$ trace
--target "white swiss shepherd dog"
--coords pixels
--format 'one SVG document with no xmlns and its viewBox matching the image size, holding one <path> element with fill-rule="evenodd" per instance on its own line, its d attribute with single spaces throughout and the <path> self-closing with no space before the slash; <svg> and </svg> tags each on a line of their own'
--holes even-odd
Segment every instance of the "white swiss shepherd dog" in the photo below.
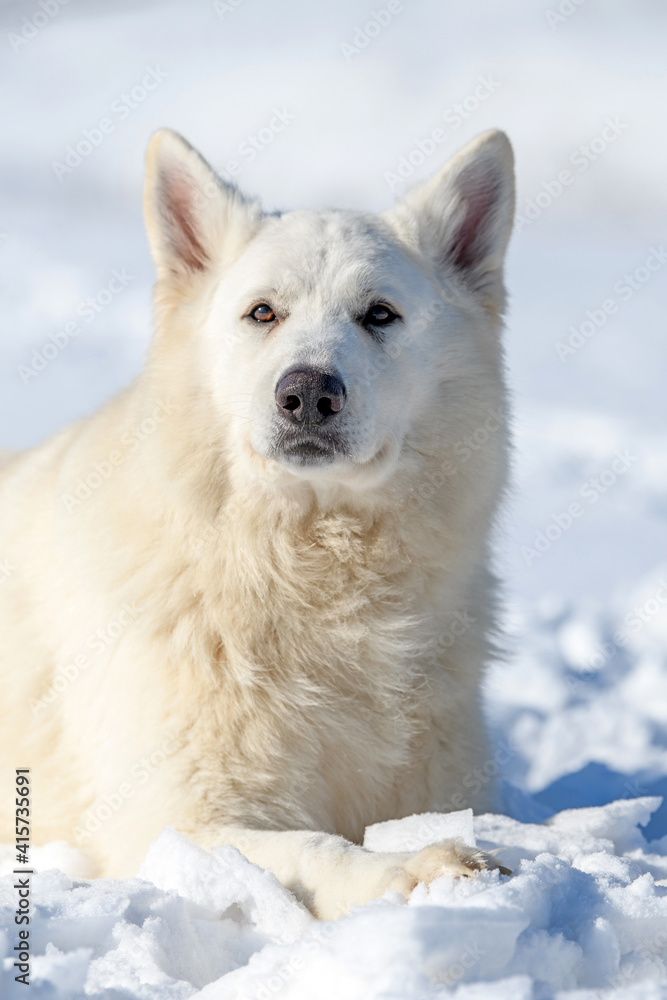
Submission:
<svg viewBox="0 0 667 1000">
<path fill-rule="evenodd" d="M 484 735 L 479 702 L 483 667 L 493 648 L 495 603 L 489 535 L 506 479 L 508 441 L 502 352 L 503 262 L 514 211 L 513 155 L 506 135 L 492 130 L 476 138 L 437 173 L 381 215 L 350 211 L 267 213 L 228 184 L 177 134 L 163 129 L 148 148 L 145 214 L 157 274 L 155 335 L 144 374 L 102 410 L 24 454 L 4 456 L 0 478 L 0 615 L 2 696 L 0 746 L 7 788 L 16 767 L 31 767 L 34 843 L 63 839 L 83 846 L 105 878 L 131 876 L 165 824 L 180 830 L 204 848 L 230 844 L 270 871 L 319 918 L 333 918 L 391 888 L 408 896 L 418 882 L 500 866 L 491 856 L 451 839 L 412 853 L 374 853 L 360 846 L 367 824 L 429 811 L 492 807 Z M 3 811 L 2 839 L 14 839 L 10 811 Z"/>
</svg>

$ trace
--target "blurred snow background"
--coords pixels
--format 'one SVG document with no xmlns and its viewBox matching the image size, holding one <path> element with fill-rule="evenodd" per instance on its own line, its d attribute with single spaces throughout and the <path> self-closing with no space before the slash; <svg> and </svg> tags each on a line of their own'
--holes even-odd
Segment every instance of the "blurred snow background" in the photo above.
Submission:
<svg viewBox="0 0 667 1000">
<path fill-rule="evenodd" d="M 519 225 L 511 243 L 507 279 L 511 297 L 506 344 L 516 432 L 514 494 L 499 528 L 498 565 L 506 587 L 510 659 L 489 674 L 487 704 L 494 740 L 504 742 L 505 809 L 518 820 L 537 821 L 559 809 L 667 793 L 667 368 L 665 305 L 667 281 L 666 6 L 658 0 L 472 0 L 465 4 L 414 0 L 321 4 L 259 0 L 154 0 L 4 0 L 0 13 L 3 144 L 0 192 L 0 446 L 24 447 L 96 408 L 140 370 L 150 335 L 150 288 L 154 277 L 141 218 L 144 149 L 151 131 L 165 124 L 183 133 L 220 171 L 237 162 L 236 181 L 270 208 L 338 206 L 382 210 L 408 185 L 432 172 L 473 135 L 492 126 L 508 131 L 517 157 Z M 26 384 L 25 369 L 56 333 L 74 320 L 82 332 Z M 69 173 L 53 167 L 106 117 L 113 127 Z M 644 832 L 648 840 L 667 835 L 667 809 L 660 809 Z M 132 277 L 107 305 L 105 291 L 114 269 Z M 266 132 L 277 108 L 289 120 L 281 132 Z M 102 307 L 89 322 L 79 311 L 90 296 Z M 254 135 L 262 148 L 250 159 L 247 142 Z M 428 145 L 434 128 L 445 132 L 444 142 Z"/>
</svg>

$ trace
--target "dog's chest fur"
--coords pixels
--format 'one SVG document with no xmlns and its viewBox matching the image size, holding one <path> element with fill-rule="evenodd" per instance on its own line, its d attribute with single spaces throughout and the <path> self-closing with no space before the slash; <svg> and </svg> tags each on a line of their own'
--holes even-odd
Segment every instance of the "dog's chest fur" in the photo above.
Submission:
<svg viewBox="0 0 667 1000">
<path fill-rule="evenodd" d="M 416 571 L 402 540 L 399 520 L 384 514 L 278 508 L 249 501 L 221 519 L 212 543 L 200 548 L 193 567 L 197 600 L 192 606 L 195 619 L 187 633 L 199 633 L 201 663 L 193 663 L 189 674 L 201 686 L 201 697 L 193 701 L 201 786 L 221 785 L 219 801 L 227 819 L 317 826 L 359 837 L 369 819 L 390 817 L 406 808 L 405 798 L 426 809 L 427 769 L 422 766 L 433 716 L 438 713 L 442 682 L 432 651 L 432 622 L 423 623 L 425 573 Z M 418 772 L 406 788 L 405 776 L 416 768 Z"/>
</svg>

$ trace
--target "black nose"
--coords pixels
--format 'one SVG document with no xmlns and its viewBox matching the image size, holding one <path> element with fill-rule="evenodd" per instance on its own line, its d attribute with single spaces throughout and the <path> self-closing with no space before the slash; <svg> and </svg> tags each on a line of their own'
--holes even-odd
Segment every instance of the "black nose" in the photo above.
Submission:
<svg viewBox="0 0 667 1000">
<path fill-rule="evenodd" d="M 292 422 L 306 426 L 319 425 L 330 419 L 342 410 L 345 404 L 346 393 L 345 386 L 339 378 L 332 374 L 313 368 L 305 368 L 287 372 L 278 382 L 275 392 L 276 403 L 280 412 Z"/>
</svg>

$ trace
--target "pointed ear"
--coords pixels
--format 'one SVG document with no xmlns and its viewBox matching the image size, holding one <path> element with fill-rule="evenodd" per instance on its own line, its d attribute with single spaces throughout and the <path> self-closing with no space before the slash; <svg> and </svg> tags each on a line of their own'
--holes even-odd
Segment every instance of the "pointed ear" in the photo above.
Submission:
<svg viewBox="0 0 667 1000">
<path fill-rule="evenodd" d="M 205 273 L 215 264 L 231 262 L 257 230 L 261 219 L 261 210 L 256 203 L 246 201 L 234 186 L 223 182 L 200 155 L 179 134 L 164 128 L 154 134 L 148 146 L 144 207 L 147 230 L 152 254 L 158 270 L 158 277 L 185 282 Z"/>
<path fill-rule="evenodd" d="M 419 250 L 430 258 L 437 272 L 445 279 L 453 274 L 459 277 L 486 307 L 494 311 L 502 311 L 504 297 L 502 275 L 503 261 L 513 222 L 515 197 L 512 147 L 506 135 L 502 131 L 493 130 L 482 134 L 469 144 L 433 177 L 410 191 L 397 205 L 392 215 L 403 231 L 407 229 L 412 241 L 416 240 Z"/>
</svg>

